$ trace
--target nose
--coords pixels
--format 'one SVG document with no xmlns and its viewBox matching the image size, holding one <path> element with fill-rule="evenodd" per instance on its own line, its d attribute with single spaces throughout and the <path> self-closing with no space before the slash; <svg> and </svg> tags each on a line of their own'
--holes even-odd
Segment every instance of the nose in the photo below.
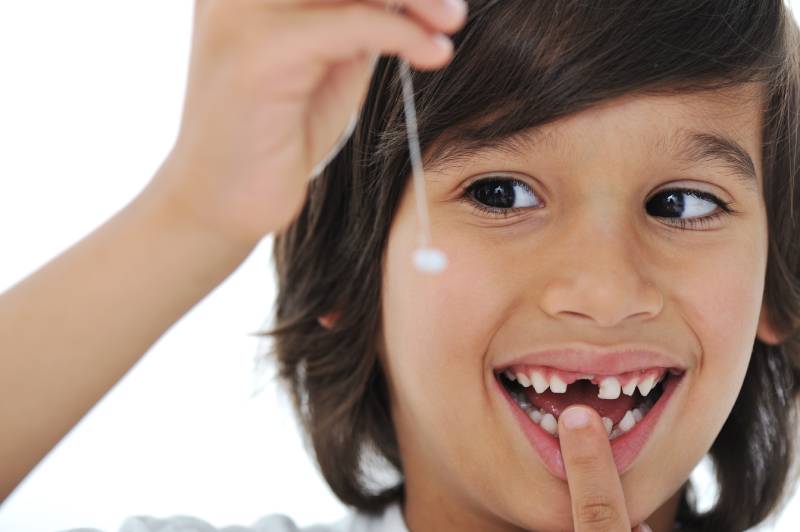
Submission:
<svg viewBox="0 0 800 532">
<path fill-rule="evenodd" d="M 649 319 L 659 314 L 663 306 L 663 296 L 660 290 L 644 276 L 648 274 L 641 269 L 648 263 L 643 251 L 633 235 L 621 222 L 612 226 L 606 225 L 603 230 L 597 230 L 598 224 L 581 224 L 569 234 L 562 234 L 560 250 L 551 264 L 551 274 L 543 292 L 541 307 L 545 312 L 558 319 L 566 317 L 592 321 L 598 326 L 607 328 L 617 326 L 626 320 L 636 319 L 643 320 Z"/>
</svg>

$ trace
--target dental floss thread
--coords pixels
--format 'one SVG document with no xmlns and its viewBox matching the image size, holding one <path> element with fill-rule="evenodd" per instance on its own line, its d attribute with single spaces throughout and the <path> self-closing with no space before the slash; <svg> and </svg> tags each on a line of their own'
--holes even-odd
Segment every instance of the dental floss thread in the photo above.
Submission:
<svg viewBox="0 0 800 532">
<path fill-rule="evenodd" d="M 402 85 L 406 128 L 409 147 L 409 153 L 413 171 L 413 182 L 419 228 L 419 244 L 412 257 L 415 268 L 422 273 L 437 274 L 445 270 L 447 266 L 447 258 L 443 252 L 432 245 L 432 241 L 425 186 L 424 174 L 418 133 L 413 84 L 411 78 L 410 68 L 406 60 L 399 58 L 399 68 Z M 403 8 L 399 0 L 386 0 L 386 8 L 392 12 L 398 12 Z"/>
<path fill-rule="evenodd" d="M 403 90 L 405 117 L 409 147 L 409 152 L 413 170 L 413 181 L 420 232 L 419 233 L 419 247 L 414 251 L 413 262 L 417 270 L 424 273 L 435 274 L 444 271 L 447 265 L 446 255 L 440 250 L 433 247 L 425 187 L 424 174 L 420 149 L 414 100 L 414 92 L 408 63 L 401 59 L 399 67 Z"/>
<path fill-rule="evenodd" d="M 399 59 L 399 65 L 403 94 L 405 118 L 409 147 L 409 151 L 413 172 L 413 183 L 419 227 L 419 244 L 413 255 L 413 262 L 416 269 L 421 272 L 432 274 L 440 273 L 446 269 L 447 261 L 446 255 L 440 250 L 433 247 L 425 187 L 424 173 L 420 148 L 414 99 L 414 93 L 409 64 L 403 59 Z M 349 139 L 354 131 L 358 117 L 358 111 L 351 116 L 347 126 L 337 140 L 334 146 L 312 170 L 310 179 L 317 178 Z M 394 0 L 387 0 L 386 8 L 395 13 L 401 9 L 401 5 Z M 376 54 L 372 59 L 371 66 L 373 71 L 380 54 Z"/>
</svg>

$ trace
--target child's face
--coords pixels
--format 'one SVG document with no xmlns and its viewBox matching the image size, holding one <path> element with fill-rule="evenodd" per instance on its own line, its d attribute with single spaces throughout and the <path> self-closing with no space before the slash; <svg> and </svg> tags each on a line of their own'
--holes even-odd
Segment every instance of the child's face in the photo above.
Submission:
<svg viewBox="0 0 800 532">
<path fill-rule="evenodd" d="M 455 166 L 426 171 L 433 241 L 450 259 L 446 273 L 435 277 L 416 272 L 411 259 L 418 242 L 418 225 L 410 180 L 392 225 L 384 263 L 383 300 L 384 352 L 380 353 L 388 378 L 407 485 L 406 517 L 412 529 L 489 530 L 513 526 L 546 530 L 572 527 L 567 484 L 537 448 L 549 435 L 519 414 L 523 411 L 506 395 L 495 374 L 524 355 L 565 346 L 609 350 L 639 347 L 665 352 L 668 366 L 685 370 L 650 433 L 642 445 L 617 442 L 613 447 L 633 523 L 646 518 L 671 499 L 717 436 L 740 390 L 756 335 L 768 334 L 768 325 L 759 321 L 767 257 L 767 220 L 761 189 L 761 94 L 754 85 L 723 93 L 649 97 L 631 96 L 600 105 L 542 128 L 543 137 L 517 154 L 495 151 L 472 155 Z M 687 152 L 682 140 L 695 133 L 730 138 L 749 154 L 757 174 L 752 182 L 734 171 L 734 161 L 706 147 Z M 501 177 L 520 180 L 523 186 L 483 185 L 470 197 L 497 209 L 511 204 L 521 207 L 507 217 L 483 212 L 460 200 L 465 188 L 481 178 Z M 674 222 L 703 218 L 723 210 L 712 201 L 684 193 L 664 193 L 679 187 L 714 195 L 737 212 L 682 230 Z M 634 357 L 617 360 L 628 368 L 638 360 Z M 597 361 L 592 355 L 573 363 Z"/>
</svg>

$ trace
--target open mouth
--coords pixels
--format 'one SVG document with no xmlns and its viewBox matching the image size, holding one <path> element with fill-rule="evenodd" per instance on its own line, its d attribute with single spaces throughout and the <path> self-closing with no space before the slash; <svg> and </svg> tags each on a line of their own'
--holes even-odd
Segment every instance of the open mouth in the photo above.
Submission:
<svg viewBox="0 0 800 532">
<path fill-rule="evenodd" d="M 665 389 L 683 376 L 684 371 L 676 368 L 653 368 L 616 375 L 588 375 L 542 367 L 509 367 L 495 371 L 495 377 L 519 408 L 531 421 L 553 437 L 557 438 L 557 420 L 561 413 L 571 404 L 582 404 L 591 407 L 601 416 L 610 440 L 614 440 L 631 431 L 643 420 L 664 395 Z"/>
</svg>

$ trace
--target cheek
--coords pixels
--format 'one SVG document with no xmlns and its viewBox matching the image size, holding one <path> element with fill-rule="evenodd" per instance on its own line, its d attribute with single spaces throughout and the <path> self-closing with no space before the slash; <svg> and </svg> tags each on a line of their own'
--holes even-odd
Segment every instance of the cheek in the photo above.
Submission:
<svg viewBox="0 0 800 532">
<path fill-rule="evenodd" d="M 719 242 L 680 260 L 680 266 L 661 269 L 661 282 L 667 299 L 666 304 L 681 314 L 677 318 L 688 333 L 694 336 L 693 342 L 700 347 L 699 357 L 687 377 L 688 387 L 684 402 L 680 406 L 682 423 L 673 428 L 672 438 L 682 444 L 683 452 L 662 463 L 662 476 L 665 480 L 673 476 L 674 487 L 683 481 L 675 472 L 690 471 L 708 450 L 724 424 L 738 395 L 747 370 L 755 337 L 763 290 L 765 260 L 758 250 L 758 246 L 741 233 L 735 240 Z M 630 491 L 630 501 L 634 506 L 648 497 L 647 489 L 642 489 L 647 480 L 634 475 L 626 486 Z"/>
<path fill-rule="evenodd" d="M 710 254 L 686 265 L 693 271 L 685 271 L 684 291 L 680 291 L 680 297 L 685 299 L 678 305 L 689 314 L 685 317 L 699 339 L 702 352 L 696 377 L 704 386 L 697 386 L 697 393 L 703 395 L 699 399 L 711 404 L 726 417 L 735 400 L 745 375 L 756 334 L 759 313 L 762 301 L 765 264 L 758 253 L 748 252 L 745 245 L 728 246 L 719 252 Z"/>
<path fill-rule="evenodd" d="M 501 310 L 506 302 L 501 294 L 501 286 L 495 281 L 494 268 L 487 253 L 474 243 L 452 234 L 445 242 L 434 242 L 447 254 L 449 265 L 443 273 L 435 275 L 420 273 L 414 269 L 411 258 L 417 242 L 412 224 L 396 224 L 391 233 L 386 250 L 383 292 L 384 327 L 387 347 L 395 353 L 392 364 L 400 371 L 413 369 L 437 373 L 446 370 L 450 372 L 468 372 L 472 378 L 482 378 L 483 357 L 494 329 L 498 326 Z"/>
<path fill-rule="evenodd" d="M 476 428 L 475 421 L 490 419 L 487 385 L 493 382 L 486 352 L 494 333 L 503 321 L 508 302 L 502 293 L 497 274 L 488 254 L 475 243 L 454 234 L 445 239 L 434 239 L 434 243 L 447 254 L 449 266 L 443 274 L 429 275 L 415 271 L 411 258 L 417 244 L 416 225 L 399 215 L 392 228 L 384 260 L 382 305 L 385 348 L 385 363 L 392 391 L 393 409 L 397 421 L 405 426 L 432 460 L 437 456 L 469 455 L 465 431 L 467 426 L 476 438 L 487 438 L 496 433 L 491 427 Z M 483 442 L 483 450 L 497 448 L 493 442 Z"/>
</svg>

